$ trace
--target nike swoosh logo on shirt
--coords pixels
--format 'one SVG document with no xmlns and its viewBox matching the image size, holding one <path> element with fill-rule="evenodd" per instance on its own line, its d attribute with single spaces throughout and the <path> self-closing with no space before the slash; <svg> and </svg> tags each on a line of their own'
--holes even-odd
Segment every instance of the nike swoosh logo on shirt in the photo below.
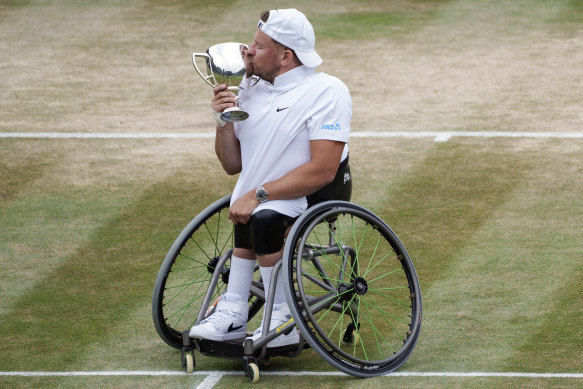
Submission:
<svg viewBox="0 0 583 389">
<path fill-rule="evenodd" d="M 241 325 L 237 327 L 233 327 L 233 323 L 232 322 L 228 328 L 227 332 L 231 332 L 239 329 L 243 327 L 242 325 Z"/>
<path fill-rule="evenodd" d="M 289 108 L 291 107 L 285 107 L 283 108 L 277 108 L 277 112 L 283 111 L 284 110 Z"/>
</svg>

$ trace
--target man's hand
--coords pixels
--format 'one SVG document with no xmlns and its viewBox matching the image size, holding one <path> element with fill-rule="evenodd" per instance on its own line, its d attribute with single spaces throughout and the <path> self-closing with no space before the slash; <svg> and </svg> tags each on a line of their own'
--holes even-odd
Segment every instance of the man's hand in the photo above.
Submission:
<svg viewBox="0 0 583 389">
<path fill-rule="evenodd" d="M 243 196 L 237 199 L 231 206 L 229 210 L 229 219 L 235 224 L 245 224 L 249 222 L 252 214 L 254 210 L 258 204 L 258 200 L 256 199 L 255 190 L 251 190 Z"/>
<path fill-rule="evenodd" d="M 237 97 L 234 93 L 227 89 L 227 86 L 224 84 L 220 84 L 213 88 L 214 93 L 214 97 L 211 103 L 211 109 L 217 112 L 222 112 L 224 109 L 236 106 L 237 104 Z"/>
</svg>

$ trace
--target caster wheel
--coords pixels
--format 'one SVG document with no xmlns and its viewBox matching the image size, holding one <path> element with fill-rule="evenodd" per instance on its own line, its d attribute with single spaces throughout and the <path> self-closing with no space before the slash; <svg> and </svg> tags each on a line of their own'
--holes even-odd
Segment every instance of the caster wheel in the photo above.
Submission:
<svg viewBox="0 0 583 389">
<path fill-rule="evenodd" d="M 194 369 L 194 358 L 192 354 L 193 353 L 187 353 L 185 356 L 185 365 L 186 373 L 189 374 L 193 373 Z"/>
<path fill-rule="evenodd" d="M 255 383 L 259 381 L 259 368 L 256 363 L 249 363 L 248 368 L 248 376 L 249 378 L 252 383 Z"/>
<path fill-rule="evenodd" d="M 359 341 L 359 336 L 357 332 L 348 328 L 342 333 L 342 344 L 346 346 L 351 346 L 358 345 Z M 347 334 L 347 330 L 348 332 L 350 330 L 351 332 Z"/>
</svg>

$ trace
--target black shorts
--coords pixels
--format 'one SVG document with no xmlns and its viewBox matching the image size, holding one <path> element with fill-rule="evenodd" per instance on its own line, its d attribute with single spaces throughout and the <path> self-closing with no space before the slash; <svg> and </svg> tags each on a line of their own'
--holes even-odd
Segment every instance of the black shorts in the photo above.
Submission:
<svg viewBox="0 0 583 389">
<path fill-rule="evenodd" d="M 291 217 L 280 213 L 276 211 L 266 209 L 259 211 L 252 216 L 248 224 L 235 224 L 235 248 L 252 249 L 256 255 L 264 255 L 276 253 L 283 248 L 286 229 L 294 223 L 297 217 Z M 352 187 L 352 179 L 347 157 L 339 166 L 336 176 L 332 182 L 311 195 L 307 196 L 308 208 L 320 202 L 331 200 L 338 200 L 349 201 L 351 197 Z"/>
<path fill-rule="evenodd" d="M 332 182 L 310 195 L 306 196 L 308 203 L 308 208 L 321 202 L 332 200 L 350 201 L 352 190 L 352 180 L 350 168 L 348 161 L 348 155 L 340 164 L 334 179 Z"/>
<path fill-rule="evenodd" d="M 252 249 L 256 255 L 263 255 L 276 253 L 283 247 L 286 228 L 293 224 L 296 218 L 285 215 L 273 210 L 266 209 L 255 212 L 248 224 L 235 224 L 235 247 L 238 248 Z"/>
</svg>

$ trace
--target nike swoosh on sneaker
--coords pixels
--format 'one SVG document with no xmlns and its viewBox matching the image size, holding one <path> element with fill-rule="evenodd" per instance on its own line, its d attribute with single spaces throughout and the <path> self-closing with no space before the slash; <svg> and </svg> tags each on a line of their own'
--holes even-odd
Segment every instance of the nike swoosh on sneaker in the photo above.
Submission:
<svg viewBox="0 0 583 389">
<path fill-rule="evenodd" d="M 241 325 L 237 327 L 233 327 L 233 323 L 232 322 L 228 328 L 227 332 L 231 332 L 239 329 L 243 327 L 243 325 Z"/>
<path fill-rule="evenodd" d="M 279 108 L 279 106 L 276 111 L 279 112 L 284 110 L 290 108 L 290 107 Z"/>
</svg>

